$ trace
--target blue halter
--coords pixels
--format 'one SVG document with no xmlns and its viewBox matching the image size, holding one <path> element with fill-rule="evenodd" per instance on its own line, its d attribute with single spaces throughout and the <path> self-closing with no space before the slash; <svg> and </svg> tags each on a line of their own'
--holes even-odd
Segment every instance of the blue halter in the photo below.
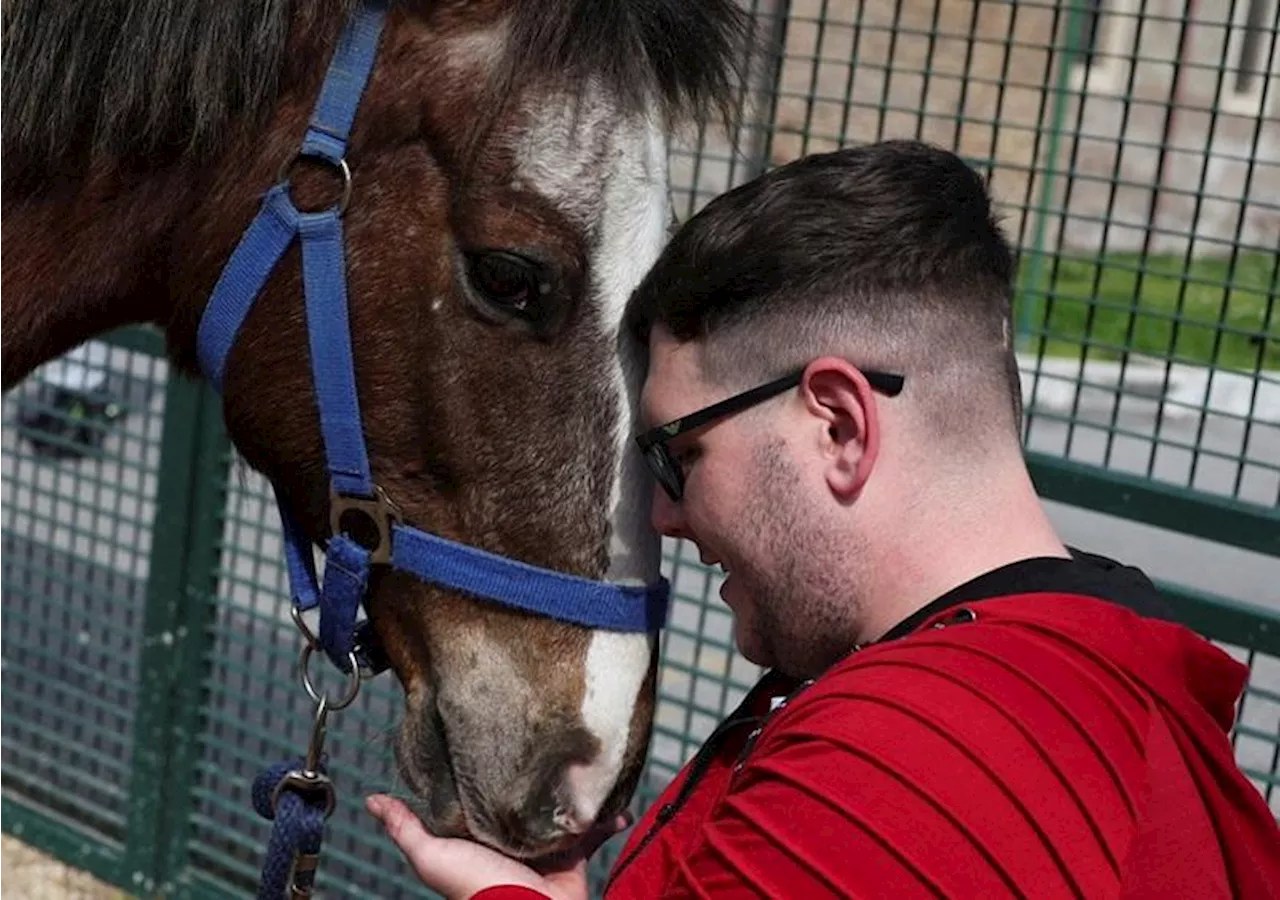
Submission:
<svg viewBox="0 0 1280 900">
<path fill-rule="evenodd" d="M 320 607 L 319 643 L 333 663 L 349 673 L 353 661 L 375 669 L 386 667 L 369 652 L 374 640 L 367 621 L 356 622 L 372 564 L 387 564 L 422 580 L 542 616 L 592 628 L 641 633 L 659 631 L 665 620 L 670 587 L 665 579 L 643 588 L 594 581 L 537 567 L 471 547 L 402 524 L 393 505 L 371 477 L 356 389 L 347 305 L 342 217 L 351 196 L 351 174 L 345 159 L 346 142 L 375 57 L 386 13 L 382 0 L 361 4 L 340 40 L 299 152 L 285 165 L 220 276 L 198 329 L 198 355 L 203 371 L 217 390 L 222 390 L 226 360 L 238 331 L 274 268 L 296 236 L 301 238 L 305 303 L 311 364 L 331 485 L 330 518 L 332 536 L 327 543 L 324 585 L 318 585 L 310 544 L 277 493 L 293 600 L 298 612 Z M 342 180 L 342 197 L 336 205 L 320 212 L 300 212 L 290 199 L 288 174 L 294 162 L 304 157 L 329 165 Z M 365 548 L 347 533 L 352 515 L 377 529 L 378 544 Z"/>
</svg>

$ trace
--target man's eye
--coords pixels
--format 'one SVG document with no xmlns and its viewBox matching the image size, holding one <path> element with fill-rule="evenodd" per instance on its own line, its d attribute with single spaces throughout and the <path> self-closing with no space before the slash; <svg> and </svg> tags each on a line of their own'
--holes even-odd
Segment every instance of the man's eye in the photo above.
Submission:
<svg viewBox="0 0 1280 900">
<path fill-rule="evenodd" d="M 672 458 L 682 471 L 686 473 L 691 465 L 695 462 L 698 457 L 699 453 L 696 447 L 690 447 L 672 452 Z"/>
</svg>

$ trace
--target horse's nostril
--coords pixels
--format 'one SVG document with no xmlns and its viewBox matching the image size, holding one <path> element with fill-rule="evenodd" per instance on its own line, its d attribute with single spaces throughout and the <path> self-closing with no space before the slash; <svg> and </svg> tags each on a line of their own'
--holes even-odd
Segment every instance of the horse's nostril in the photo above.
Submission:
<svg viewBox="0 0 1280 900">
<path fill-rule="evenodd" d="M 477 817 L 483 834 L 509 852 L 513 851 L 521 855 L 543 855 L 561 850 L 572 844 L 590 828 L 590 824 L 583 825 L 568 808 L 560 807 L 552 810 L 545 806 L 535 810 L 526 806 L 522 809 L 507 807 L 493 810 L 488 816 Z"/>
<path fill-rule="evenodd" d="M 562 806 L 556 809 L 552 819 L 556 826 L 566 832 L 575 836 L 583 834 L 590 830 L 593 823 L 589 821 L 583 821 L 576 817 L 572 809 Z"/>
</svg>

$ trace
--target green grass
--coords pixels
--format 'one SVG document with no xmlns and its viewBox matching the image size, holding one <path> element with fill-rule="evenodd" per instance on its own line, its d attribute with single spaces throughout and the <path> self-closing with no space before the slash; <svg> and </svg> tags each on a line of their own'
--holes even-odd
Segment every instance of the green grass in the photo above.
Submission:
<svg viewBox="0 0 1280 900">
<path fill-rule="evenodd" d="M 1026 351 L 1038 353 L 1043 343 L 1045 354 L 1079 357 L 1084 351 L 1090 359 L 1118 359 L 1127 352 L 1186 363 L 1250 372 L 1260 367 L 1280 370 L 1280 305 L 1277 301 L 1277 254 L 1257 253 L 1240 254 L 1232 271 L 1229 259 L 1196 259 L 1186 266 L 1183 257 L 1110 254 L 1103 257 L 1043 257 L 1040 262 L 1040 290 L 1035 289 L 1031 256 L 1023 257 L 1017 315 Z"/>
</svg>

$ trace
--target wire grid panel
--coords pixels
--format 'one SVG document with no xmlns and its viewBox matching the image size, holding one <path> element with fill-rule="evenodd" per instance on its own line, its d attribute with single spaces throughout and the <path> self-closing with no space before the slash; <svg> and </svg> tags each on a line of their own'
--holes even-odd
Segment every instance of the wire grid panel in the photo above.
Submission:
<svg viewBox="0 0 1280 900">
<path fill-rule="evenodd" d="M 1276 818 L 1280 820 L 1280 658 L 1252 649 L 1215 642 L 1232 656 L 1250 668 L 1249 680 L 1240 701 L 1232 739 L 1236 760 L 1245 774 L 1262 794 Z"/>
<path fill-rule="evenodd" d="M 95 342 L 41 368 L 3 399 L 3 599 L 0 628 L 3 662 L 3 782 L 6 795 L 73 820 L 79 828 L 115 842 L 123 841 L 139 687 L 138 661 L 147 581 L 167 368 L 162 360 Z"/>
<path fill-rule="evenodd" d="M 1280 4 L 1273 0 L 1103 0 L 1057 3 L 1002 0 L 896 0 L 889 4 L 850 0 L 753 0 L 757 54 L 738 106 L 748 123 L 731 132 L 704 127 L 678 144 L 672 156 L 677 212 L 686 219 L 718 193 L 801 155 L 894 138 L 918 138 L 955 151 L 987 177 L 1006 232 L 1019 254 L 1016 317 L 1029 449 L 1271 508 L 1280 505 L 1280 313 L 1276 309 L 1280 256 Z"/>
</svg>

